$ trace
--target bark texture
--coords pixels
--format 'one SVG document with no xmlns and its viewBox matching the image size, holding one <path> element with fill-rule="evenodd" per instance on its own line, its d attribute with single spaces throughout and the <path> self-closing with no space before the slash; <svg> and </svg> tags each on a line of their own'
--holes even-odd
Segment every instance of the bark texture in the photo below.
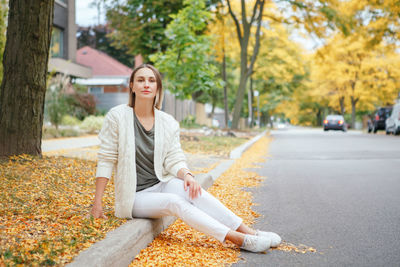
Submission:
<svg viewBox="0 0 400 267">
<path fill-rule="evenodd" d="M 46 82 L 53 16 L 54 0 L 10 0 L 7 34 L 3 61 L 4 73 L 3 80 L 0 89 L 0 156 L 18 155 L 23 153 L 35 155 L 41 155 L 41 143 Z"/>
</svg>

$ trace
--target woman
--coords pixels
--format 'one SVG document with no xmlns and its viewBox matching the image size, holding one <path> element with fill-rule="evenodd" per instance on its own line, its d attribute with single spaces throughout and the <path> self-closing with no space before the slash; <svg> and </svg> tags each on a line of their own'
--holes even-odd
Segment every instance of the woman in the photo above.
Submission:
<svg viewBox="0 0 400 267">
<path fill-rule="evenodd" d="M 228 239 L 247 251 L 262 252 L 271 247 L 276 247 L 281 242 L 281 238 L 276 234 L 271 232 L 256 231 L 244 224 L 242 219 L 237 216 L 206 191 L 202 189 L 187 166 L 185 157 L 179 142 L 179 124 L 172 116 L 160 111 L 163 95 L 161 76 L 157 69 L 147 63 L 135 68 L 130 78 L 130 94 L 129 105 L 120 105 L 111 109 L 106 116 L 99 138 L 101 140 L 96 177 L 96 189 L 94 203 L 91 213 L 95 218 L 106 218 L 102 210 L 102 196 L 115 164 L 116 169 L 115 178 L 115 216 L 122 218 L 158 218 L 169 215 L 178 217 L 190 226 L 223 242 Z"/>
</svg>

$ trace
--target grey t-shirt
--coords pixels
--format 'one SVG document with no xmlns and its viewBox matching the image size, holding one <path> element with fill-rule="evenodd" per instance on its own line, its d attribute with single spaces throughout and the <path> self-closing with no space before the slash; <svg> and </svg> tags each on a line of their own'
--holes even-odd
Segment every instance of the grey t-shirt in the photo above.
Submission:
<svg viewBox="0 0 400 267">
<path fill-rule="evenodd" d="M 134 113 L 135 146 L 136 152 L 136 165 L 137 183 L 136 192 L 143 190 L 152 186 L 160 182 L 157 177 L 155 173 L 154 166 L 154 126 L 149 132 L 143 127 Z"/>
</svg>

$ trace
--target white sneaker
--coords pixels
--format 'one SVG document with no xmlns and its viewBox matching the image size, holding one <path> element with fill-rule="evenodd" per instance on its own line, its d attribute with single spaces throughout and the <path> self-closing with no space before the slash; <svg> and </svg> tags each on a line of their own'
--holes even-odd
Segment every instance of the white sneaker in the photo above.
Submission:
<svg viewBox="0 0 400 267">
<path fill-rule="evenodd" d="M 270 246 L 274 248 L 278 246 L 281 242 L 282 241 L 280 236 L 277 234 L 272 232 L 268 232 L 257 230 L 256 231 L 256 236 L 263 236 L 269 238 L 271 240 L 271 244 Z"/>
<path fill-rule="evenodd" d="M 241 249 L 243 249 L 252 252 L 263 252 L 270 248 L 271 242 L 270 238 L 263 236 L 249 235 L 245 235 L 243 243 L 241 247 Z"/>
</svg>

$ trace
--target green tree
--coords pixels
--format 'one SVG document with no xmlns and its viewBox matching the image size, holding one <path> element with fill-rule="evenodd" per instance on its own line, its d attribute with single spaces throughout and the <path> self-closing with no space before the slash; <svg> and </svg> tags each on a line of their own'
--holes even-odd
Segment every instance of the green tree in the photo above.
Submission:
<svg viewBox="0 0 400 267">
<path fill-rule="evenodd" d="M 3 60 L 4 74 L 0 89 L 0 156 L 5 156 L 25 153 L 36 155 L 41 155 L 41 145 L 44 103 L 46 88 L 46 81 L 54 8 L 54 0 L 42 1 L 20 0 L 9 0 L 8 26 Z"/>
<path fill-rule="evenodd" d="M 218 76 L 219 72 L 217 67 L 213 63 L 210 49 L 212 43 L 210 37 L 202 34 L 196 34 L 205 30 L 207 21 L 211 15 L 206 9 L 204 0 L 184 0 L 185 7 L 176 15 L 172 15 L 173 21 L 167 26 L 166 35 L 168 39 L 168 48 L 164 53 L 160 52 L 150 57 L 150 58 L 165 76 L 166 87 L 180 98 L 185 98 L 192 97 L 192 99 L 197 100 L 205 93 L 212 95 L 215 90 L 222 87 L 222 82 Z M 207 100 L 203 98 L 203 101 Z"/>
<path fill-rule="evenodd" d="M 183 0 L 173 0 L 167 1 L 157 0 L 153 1 L 135 0 L 129 0 L 124 3 L 119 3 L 119 1 L 106 1 L 107 19 L 111 24 L 111 27 L 115 29 L 110 35 L 116 48 L 126 48 L 129 55 L 136 55 L 141 54 L 147 62 L 148 56 L 158 51 L 165 51 L 169 40 L 165 37 L 164 32 L 167 26 L 172 20 L 171 15 L 176 14 L 182 7 Z M 100 2 L 105 0 L 96 0 Z"/>
</svg>

